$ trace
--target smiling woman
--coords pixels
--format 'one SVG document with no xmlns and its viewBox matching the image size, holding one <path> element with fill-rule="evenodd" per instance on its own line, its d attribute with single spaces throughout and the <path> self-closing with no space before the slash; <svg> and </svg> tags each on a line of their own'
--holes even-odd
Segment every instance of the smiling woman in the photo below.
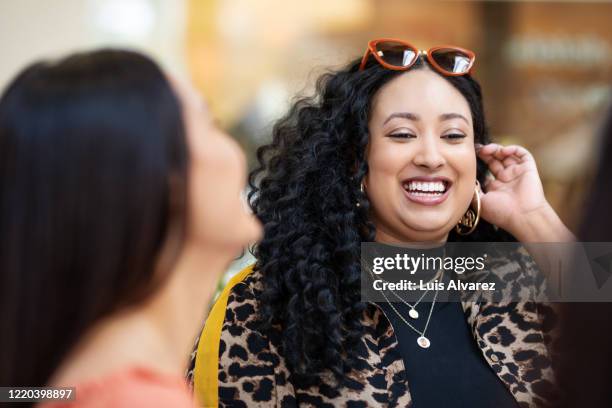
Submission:
<svg viewBox="0 0 612 408">
<path fill-rule="evenodd" d="M 372 207 L 372 217 L 376 227 L 376 239 L 380 242 L 393 242 L 418 241 L 444 242 L 449 234 L 469 205 L 474 193 L 477 161 L 474 146 L 474 129 L 470 107 L 462 93 L 440 75 L 429 69 L 418 69 L 399 76 L 383 86 L 374 97 L 369 123 L 370 139 L 367 152 L 369 171 L 363 182 Z M 411 108 L 411 112 L 400 111 L 407 107 Z"/>
<path fill-rule="evenodd" d="M 258 261 L 234 280 L 217 303 L 199 341 L 194 380 L 196 393 L 209 406 L 233 406 L 239 399 L 249 406 L 433 406 L 508 407 L 542 405 L 554 397 L 553 375 L 545 341 L 548 335 L 539 306 L 527 303 L 509 304 L 436 303 L 428 299 L 418 305 L 418 313 L 389 303 L 363 303 L 360 298 L 360 242 L 367 241 L 386 243 L 529 240 L 566 238 L 571 236 L 545 201 L 533 158 L 521 148 L 489 145 L 479 84 L 468 74 L 475 59 L 473 53 L 454 47 L 436 47 L 441 51 L 427 57 L 402 41 L 373 41 L 362 60 L 355 60 L 344 69 L 320 77 L 316 96 L 299 100 L 274 128 L 273 141 L 258 151 L 260 167 L 251 174 L 252 192 L 249 203 L 265 227 L 265 237 L 253 251 Z M 535 268 L 526 251 L 495 262 L 508 273 Z M 496 180 L 486 179 L 489 169 Z"/>
</svg>

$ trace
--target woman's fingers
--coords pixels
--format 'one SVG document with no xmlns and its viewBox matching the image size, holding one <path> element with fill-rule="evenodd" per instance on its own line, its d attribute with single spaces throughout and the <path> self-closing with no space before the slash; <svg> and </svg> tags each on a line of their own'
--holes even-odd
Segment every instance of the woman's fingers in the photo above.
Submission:
<svg viewBox="0 0 612 408">
<path fill-rule="evenodd" d="M 493 143 L 491 143 L 480 148 L 477 152 L 478 156 L 490 166 L 493 164 L 495 160 L 496 160 L 502 164 L 504 168 L 512 165 L 519 164 L 533 159 L 528 150 L 521 146 L 515 145 L 503 146 Z"/>
<path fill-rule="evenodd" d="M 477 151 L 480 156 L 480 154 L 485 155 L 489 155 L 496 152 L 495 151 L 499 148 L 499 145 L 492 143 L 485 145 L 480 146 Z"/>
<path fill-rule="evenodd" d="M 523 166 L 526 162 L 528 168 L 533 158 L 527 149 L 517 145 L 503 146 L 493 143 L 480 147 L 477 151 L 478 156 L 486 163 L 490 171 L 496 179 L 505 182 L 510 181 L 523 173 Z"/>
<path fill-rule="evenodd" d="M 504 166 L 504 167 L 508 167 L 512 165 L 515 165 L 520 164 L 520 159 L 519 159 L 515 156 L 511 156 L 504 158 L 502 162 Z"/>
<path fill-rule="evenodd" d="M 515 156 L 522 160 L 531 158 L 531 155 L 528 150 L 521 146 L 515 145 L 504 146 L 494 143 L 490 143 L 492 144 L 485 145 L 478 149 L 478 154 L 486 156 L 492 155 L 498 159 L 502 160 L 509 156 Z"/>
<path fill-rule="evenodd" d="M 487 165 L 491 173 L 496 177 L 497 177 L 500 172 L 504 170 L 504 166 L 502 162 L 497 159 L 494 156 L 490 155 L 488 156 L 481 156 L 481 158 Z"/>
<path fill-rule="evenodd" d="M 532 158 L 532 157 L 529 151 L 525 148 L 521 146 L 517 145 L 512 145 L 514 146 L 507 146 L 515 148 L 515 150 L 513 154 L 520 158 L 521 159 L 528 159 Z"/>
<path fill-rule="evenodd" d="M 504 146 L 496 144 L 490 144 L 477 148 L 477 156 L 486 163 L 489 169 L 490 173 L 494 176 L 494 180 L 485 179 L 485 190 L 492 191 L 505 188 L 510 183 L 522 177 L 527 173 L 533 171 L 537 173 L 537 169 L 534 158 L 528 150 L 521 146 L 516 145 Z"/>
<path fill-rule="evenodd" d="M 505 167 L 502 161 L 498 157 L 498 153 L 500 149 L 501 151 L 501 146 L 496 144 L 489 144 L 480 148 L 477 153 L 480 158 L 486 163 L 491 173 L 497 178 L 499 178 L 500 174 L 504 169 Z"/>
</svg>

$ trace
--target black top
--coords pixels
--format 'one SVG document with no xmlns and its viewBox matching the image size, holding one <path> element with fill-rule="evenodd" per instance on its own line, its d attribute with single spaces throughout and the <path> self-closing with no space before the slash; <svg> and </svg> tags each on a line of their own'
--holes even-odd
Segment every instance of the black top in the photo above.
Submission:
<svg viewBox="0 0 612 408">
<path fill-rule="evenodd" d="M 425 336 L 430 340 L 431 346 L 426 349 L 420 347 L 417 343 L 418 334 L 404 323 L 387 303 L 380 302 L 379 305 L 391 322 L 398 340 L 400 352 L 405 364 L 409 387 L 415 408 L 444 407 L 495 408 L 518 407 L 516 400 L 501 380 L 487 363 L 470 332 L 461 304 L 457 302 L 436 302 Z M 393 306 L 401 313 L 404 318 L 420 331 L 424 328 L 432 303 L 419 303 L 416 308 L 419 314 L 418 320 L 411 319 L 408 315 L 410 308 L 401 302 L 394 302 Z M 433 296 L 433 290 L 423 299 L 431 301 Z"/>
</svg>

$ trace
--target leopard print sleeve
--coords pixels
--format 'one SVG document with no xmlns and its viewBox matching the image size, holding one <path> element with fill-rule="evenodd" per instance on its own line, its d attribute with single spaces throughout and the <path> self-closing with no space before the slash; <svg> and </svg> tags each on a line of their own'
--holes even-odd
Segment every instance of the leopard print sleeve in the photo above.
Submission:
<svg viewBox="0 0 612 408">
<path fill-rule="evenodd" d="M 276 406 L 277 394 L 278 390 L 275 371 L 278 367 L 278 354 L 273 352 L 269 340 L 258 331 L 256 326 L 257 304 L 254 291 L 249 284 L 251 277 L 233 288 L 228 300 L 225 319 L 222 329 L 219 350 L 219 406 L 244 407 L 259 406 Z"/>
</svg>

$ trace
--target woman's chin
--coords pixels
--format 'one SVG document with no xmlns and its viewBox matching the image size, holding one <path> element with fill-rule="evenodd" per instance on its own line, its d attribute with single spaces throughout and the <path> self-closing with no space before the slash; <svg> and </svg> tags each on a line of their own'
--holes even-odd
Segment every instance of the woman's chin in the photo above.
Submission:
<svg viewBox="0 0 612 408">
<path fill-rule="evenodd" d="M 440 222 L 440 219 L 432 220 L 430 221 L 421 219 L 415 222 L 406 223 L 406 225 L 410 231 L 411 241 L 426 242 L 436 242 L 442 240 L 446 240 L 448 234 L 452 228 L 448 222 Z"/>
</svg>

